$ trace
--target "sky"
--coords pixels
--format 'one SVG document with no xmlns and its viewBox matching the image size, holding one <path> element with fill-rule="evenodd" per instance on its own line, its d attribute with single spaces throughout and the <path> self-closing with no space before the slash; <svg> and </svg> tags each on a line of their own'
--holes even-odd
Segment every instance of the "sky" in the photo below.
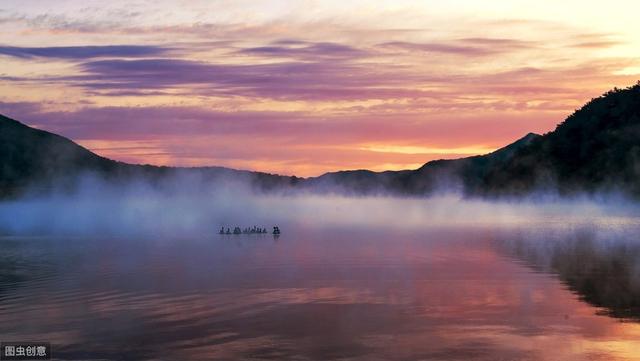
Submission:
<svg viewBox="0 0 640 361">
<path fill-rule="evenodd" d="M 106 157 L 133 163 L 184 166 L 222 166 L 298 176 L 314 176 L 330 171 L 350 169 L 414 169 L 433 159 L 462 157 L 490 152 L 531 132 L 546 133 L 584 103 L 614 87 L 628 87 L 640 80 L 640 2 L 615 0 L 603 2 L 565 1 L 386 1 L 226 0 L 200 1 L 154 0 L 74 1 L 1 0 L 0 5 L 0 112 L 34 127 L 61 134 Z"/>
</svg>

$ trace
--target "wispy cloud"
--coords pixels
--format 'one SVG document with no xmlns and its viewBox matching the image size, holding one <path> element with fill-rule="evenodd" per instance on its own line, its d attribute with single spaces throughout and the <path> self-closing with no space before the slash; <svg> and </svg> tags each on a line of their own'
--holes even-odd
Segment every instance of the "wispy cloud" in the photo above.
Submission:
<svg viewBox="0 0 640 361">
<path fill-rule="evenodd" d="M 380 47 L 396 50 L 401 50 L 413 52 L 440 53 L 453 54 L 463 56 L 484 56 L 493 54 L 497 51 L 489 47 L 464 46 L 460 45 L 444 43 L 417 43 L 394 41 L 396 42 L 389 42 L 380 44 Z"/>
<path fill-rule="evenodd" d="M 390 66 L 372 76 L 370 66 L 348 62 L 290 61 L 272 63 L 236 64 L 212 63 L 188 60 L 167 58 L 130 60 L 116 59 L 89 61 L 80 64 L 81 74 L 71 76 L 40 78 L 39 81 L 59 82 L 88 89 L 110 91 L 122 91 L 127 94 L 132 91 L 169 89 L 178 87 L 187 88 L 194 94 L 214 96 L 240 96 L 282 99 L 315 100 L 380 99 L 427 96 L 429 92 L 418 89 L 406 88 L 407 83 L 413 81 L 427 81 L 433 78 L 428 75 L 404 74 L 402 69 Z"/>
<path fill-rule="evenodd" d="M 106 46 L 70 46 L 48 47 L 30 47 L 0 46 L 0 55 L 2 55 L 25 59 L 38 57 L 39 58 L 80 59 L 85 59 L 105 57 L 145 57 L 162 55 L 167 53 L 172 50 L 171 48 L 151 45 L 108 45 Z"/>
<path fill-rule="evenodd" d="M 281 40 L 265 46 L 244 48 L 237 52 L 243 54 L 273 58 L 283 57 L 290 58 L 295 58 L 307 60 L 316 60 L 320 58 L 326 58 L 335 60 L 340 59 L 349 59 L 362 58 L 372 54 L 370 52 L 351 46 L 343 44 L 327 42 L 310 42 L 295 40 Z"/>
</svg>

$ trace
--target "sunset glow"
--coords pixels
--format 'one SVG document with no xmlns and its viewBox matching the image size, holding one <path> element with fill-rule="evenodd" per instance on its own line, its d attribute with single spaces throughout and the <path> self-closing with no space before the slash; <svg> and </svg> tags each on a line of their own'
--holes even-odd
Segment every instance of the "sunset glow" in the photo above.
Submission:
<svg viewBox="0 0 640 361">
<path fill-rule="evenodd" d="M 547 133 L 580 105 L 614 87 L 629 87 L 640 79 L 640 24 L 637 20 L 640 4 L 636 1 L 610 1 L 604 6 L 595 3 L 538 1 L 535 7 L 525 1 L 448 1 L 267 1 L 69 1 L 4 0 L 0 4 L 0 112 L 33 126 L 66 136 L 101 155 L 128 162 L 183 166 L 213 165 L 305 176 L 346 169 L 415 169 L 430 160 L 488 153 L 531 132 Z"/>
</svg>

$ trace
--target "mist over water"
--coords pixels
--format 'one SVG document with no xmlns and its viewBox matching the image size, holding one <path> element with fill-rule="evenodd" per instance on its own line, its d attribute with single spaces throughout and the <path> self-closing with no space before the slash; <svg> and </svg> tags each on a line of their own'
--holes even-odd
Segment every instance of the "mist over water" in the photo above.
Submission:
<svg viewBox="0 0 640 361">
<path fill-rule="evenodd" d="M 278 224 L 282 226 L 300 225 L 326 227 L 344 226 L 357 227 L 423 228 L 436 225 L 495 224 L 507 225 L 543 222 L 547 223 L 596 222 L 633 222 L 640 213 L 640 205 L 618 195 L 605 195 L 576 197 L 565 199 L 546 194 L 533 195 L 523 199 L 494 201 L 465 197 L 453 192 L 446 192 L 427 198 L 398 198 L 389 196 L 369 197 L 350 197 L 334 193 L 316 194 L 308 192 L 266 193 L 256 191 L 243 182 L 235 182 L 231 180 L 208 183 L 197 177 L 173 177 L 154 184 L 141 179 L 122 183 L 107 182 L 95 177 L 85 176 L 76 188 L 40 193 L 29 193 L 19 198 L 0 202 L 0 232 L 22 235 L 92 235 L 96 234 L 150 236 L 201 235 L 217 231 L 220 227 L 249 226 L 269 227 Z"/>
<path fill-rule="evenodd" d="M 492 201 L 466 198 L 451 192 L 428 198 L 360 197 L 296 192 L 260 193 L 240 181 L 208 183 L 196 177 L 181 177 L 154 183 L 141 180 L 117 184 L 86 176 L 77 188 L 38 193 L 0 202 L 0 332 L 5 341 L 42 340 L 51 342 L 57 358 L 67 360 L 241 359 L 360 360 L 466 359 L 473 360 L 519 359 L 540 360 L 566 360 L 587 359 L 629 360 L 640 353 L 640 284 L 640 207 L 623 197 L 608 195 L 562 199 L 545 193 L 522 200 Z M 218 235 L 220 227 L 280 226 L 283 235 Z"/>
</svg>

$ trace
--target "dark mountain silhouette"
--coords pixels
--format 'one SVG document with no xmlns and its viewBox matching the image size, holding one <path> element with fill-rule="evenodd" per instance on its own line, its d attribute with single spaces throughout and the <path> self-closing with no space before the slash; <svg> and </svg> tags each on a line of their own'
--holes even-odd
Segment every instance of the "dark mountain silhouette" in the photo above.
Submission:
<svg viewBox="0 0 640 361">
<path fill-rule="evenodd" d="M 579 191 L 591 192 L 600 190 L 629 192 L 637 196 L 640 194 L 640 107 L 640 83 L 627 89 L 615 89 L 591 101 L 570 116 L 553 131 L 523 147 L 516 152 L 513 157 L 488 171 L 484 177 L 484 192 L 518 194 L 538 188 L 556 189 L 563 194 Z"/>
<path fill-rule="evenodd" d="M 320 186 L 334 184 L 346 191 L 374 193 L 391 190 L 395 194 L 423 195 L 444 190 L 457 190 L 468 196 L 509 197 L 549 191 L 567 195 L 583 192 L 610 191 L 640 196 L 640 110 L 640 82 L 635 86 L 624 89 L 615 89 L 589 102 L 570 116 L 553 131 L 541 136 L 531 133 L 513 143 L 490 154 L 452 160 L 438 160 L 427 163 L 418 169 L 410 171 L 386 172 L 353 171 L 330 173 L 309 181 Z"/>
<path fill-rule="evenodd" d="M 114 182 L 126 181 L 135 178 L 155 183 L 168 176 L 195 175 L 201 177 L 203 181 L 231 180 L 244 181 L 261 190 L 279 189 L 296 183 L 299 178 L 281 176 L 264 173 L 230 169 L 221 167 L 180 168 L 146 165 L 134 165 L 108 159 L 97 155 L 66 138 L 49 132 L 29 127 L 13 119 L 0 115 L 0 197 L 15 195 L 27 190 L 36 192 L 49 190 L 53 187 L 68 189 L 76 185 L 80 175 L 90 174 Z"/>
<path fill-rule="evenodd" d="M 72 177 L 81 169 L 97 171 L 107 173 L 114 171 L 119 167 L 120 163 L 98 156 L 67 139 L 48 132 L 28 127 L 23 124 L 0 115 L 0 194 L 8 194 L 27 187 L 36 180 L 44 182 L 54 179 Z"/>
<path fill-rule="evenodd" d="M 469 193 L 473 189 L 482 187 L 482 179 L 490 169 L 496 168 L 513 157 L 518 149 L 527 146 L 534 140 L 542 136 L 531 133 L 509 145 L 486 155 L 450 160 L 438 160 L 432 161 L 415 170 L 375 172 L 365 170 L 343 171 L 328 173 L 316 178 L 307 179 L 305 185 L 320 190 L 337 190 L 344 193 L 361 194 L 386 194 L 390 192 L 397 195 L 427 195 L 433 192 L 442 191 L 465 191 Z"/>
<path fill-rule="evenodd" d="M 168 175 L 183 174 L 197 174 L 207 181 L 226 179 L 234 181 L 244 180 L 260 191 L 298 189 L 316 192 L 334 192 L 358 195 L 385 194 L 404 196 L 423 196 L 445 190 L 459 191 L 466 195 L 487 197 L 520 196 L 539 191 L 550 191 L 566 194 L 601 191 L 619 191 L 640 197 L 640 82 L 631 88 L 613 90 L 591 101 L 571 115 L 553 131 L 543 135 L 530 133 L 513 143 L 492 153 L 459 159 L 432 161 L 415 170 L 375 172 L 363 170 L 333 172 L 307 179 L 216 167 L 194 168 L 176 168 L 126 164 L 101 157 L 67 139 L 45 131 L 34 129 L 4 116 L 0 116 L 0 196 L 12 195 L 33 187 L 47 189 L 54 183 L 72 187 L 78 175 L 90 172 L 115 182 L 141 176 L 154 183 Z"/>
</svg>

